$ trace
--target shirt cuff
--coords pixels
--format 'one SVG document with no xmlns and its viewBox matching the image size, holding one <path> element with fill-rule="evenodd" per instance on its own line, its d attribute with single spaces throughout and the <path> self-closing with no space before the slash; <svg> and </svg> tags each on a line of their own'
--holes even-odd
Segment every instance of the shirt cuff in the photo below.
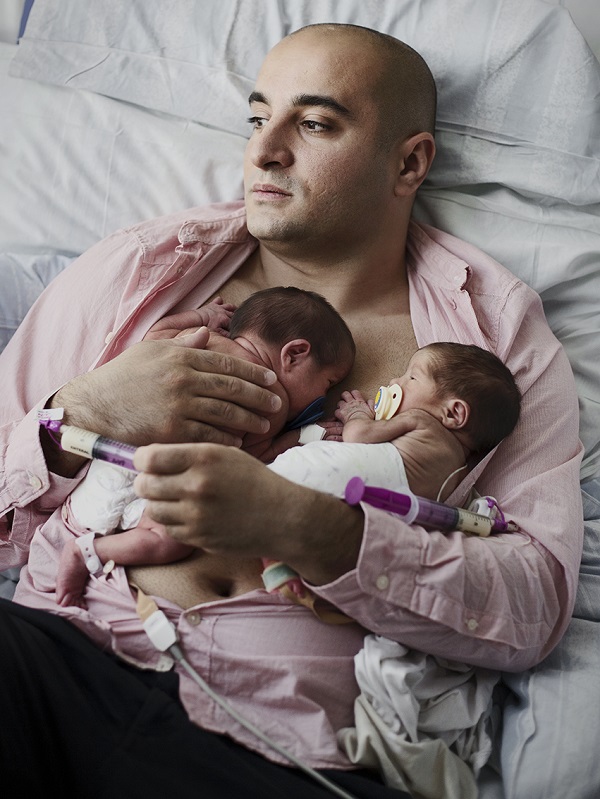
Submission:
<svg viewBox="0 0 600 799">
<path fill-rule="evenodd" d="M 40 435 L 37 411 L 45 406 L 51 394 L 44 398 L 11 430 L 5 455 L 6 484 L 2 499 L 2 510 L 12 507 L 18 509 L 36 502 L 36 510 L 46 514 L 57 508 L 71 492 L 81 479 L 85 472 L 79 472 L 77 477 L 69 478 L 49 472 L 40 440 Z"/>
<path fill-rule="evenodd" d="M 421 567 L 421 544 L 417 532 L 397 517 L 365 503 L 360 503 L 364 516 L 363 538 L 356 567 L 329 584 L 310 587 L 313 592 L 357 620 L 365 620 L 373 614 L 382 613 L 388 615 L 400 606 L 408 610 L 411 606 L 417 577 Z M 365 614 L 366 606 L 372 603 L 373 607 Z"/>
</svg>

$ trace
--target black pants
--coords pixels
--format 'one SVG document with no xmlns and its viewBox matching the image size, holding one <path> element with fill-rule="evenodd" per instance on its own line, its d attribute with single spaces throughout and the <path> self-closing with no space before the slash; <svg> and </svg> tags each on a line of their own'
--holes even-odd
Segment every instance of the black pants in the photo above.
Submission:
<svg viewBox="0 0 600 799">
<path fill-rule="evenodd" d="M 204 731 L 190 722 L 177 696 L 178 678 L 174 672 L 160 673 L 140 671 L 101 651 L 74 626 L 62 618 L 0 599 L 0 782 L 2 797 L 45 795 L 51 789 L 66 799 L 162 799 L 167 795 L 182 799 L 260 799 L 283 796 L 287 799 L 330 799 L 334 794 L 297 769 L 275 765 L 225 737 Z M 410 795 L 382 786 L 370 773 L 328 770 L 321 773 L 360 799 L 400 799 Z"/>
</svg>

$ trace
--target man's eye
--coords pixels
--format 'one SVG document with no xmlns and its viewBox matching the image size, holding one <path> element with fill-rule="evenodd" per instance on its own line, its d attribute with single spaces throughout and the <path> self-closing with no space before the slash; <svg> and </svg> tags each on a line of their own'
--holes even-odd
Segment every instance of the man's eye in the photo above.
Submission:
<svg viewBox="0 0 600 799">
<path fill-rule="evenodd" d="M 257 116 L 252 116 L 247 119 L 247 123 L 251 124 L 254 129 L 258 129 L 262 128 L 264 124 L 266 124 L 267 120 L 265 118 Z"/>
<path fill-rule="evenodd" d="M 305 120 L 301 123 L 304 127 L 311 131 L 318 132 L 322 132 L 330 130 L 330 126 L 319 122 L 315 120 Z"/>
</svg>

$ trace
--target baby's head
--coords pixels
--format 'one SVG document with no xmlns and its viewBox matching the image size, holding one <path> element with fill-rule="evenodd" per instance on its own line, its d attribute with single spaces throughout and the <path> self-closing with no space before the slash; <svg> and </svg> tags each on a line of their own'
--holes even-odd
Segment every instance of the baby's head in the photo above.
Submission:
<svg viewBox="0 0 600 799">
<path fill-rule="evenodd" d="M 325 395 L 328 389 L 346 377 L 353 365 L 356 351 L 352 335 L 343 319 L 330 303 L 317 293 L 292 287 L 276 287 L 255 292 L 237 308 L 230 321 L 230 338 L 235 339 L 240 337 L 257 339 L 268 347 L 273 369 L 289 397 L 288 421 L 294 418 L 316 399 Z"/>
<path fill-rule="evenodd" d="M 474 453 L 485 453 L 494 447 L 514 429 L 520 413 L 521 395 L 511 372 L 497 356 L 477 346 L 446 342 L 437 342 L 426 346 L 417 351 L 409 363 L 408 369 L 402 377 L 392 381 L 403 389 L 399 411 L 417 408 L 425 409 L 440 420 L 445 427 L 461 434 L 465 444 Z"/>
</svg>

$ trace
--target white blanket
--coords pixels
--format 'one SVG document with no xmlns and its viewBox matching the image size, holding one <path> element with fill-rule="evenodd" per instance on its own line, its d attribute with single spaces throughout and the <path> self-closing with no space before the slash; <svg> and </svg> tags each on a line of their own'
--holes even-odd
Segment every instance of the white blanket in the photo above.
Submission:
<svg viewBox="0 0 600 799">
<path fill-rule="evenodd" d="M 357 679 L 361 692 L 355 703 L 355 727 L 341 730 L 338 739 L 353 763 L 380 768 L 387 785 L 408 791 L 418 799 L 478 799 L 475 778 L 491 754 L 492 742 L 489 730 L 493 690 L 499 678 L 499 673 L 447 661 L 407 649 L 399 644 L 379 636 L 369 635 L 355 659 Z"/>
</svg>

